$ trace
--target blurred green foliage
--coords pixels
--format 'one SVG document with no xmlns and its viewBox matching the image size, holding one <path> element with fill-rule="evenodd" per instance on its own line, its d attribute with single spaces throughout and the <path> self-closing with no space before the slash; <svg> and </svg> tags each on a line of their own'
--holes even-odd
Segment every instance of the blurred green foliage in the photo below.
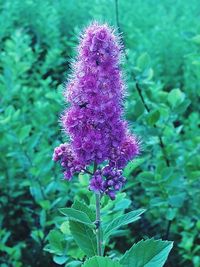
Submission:
<svg viewBox="0 0 200 267">
<path fill-rule="evenodd" d="M 123 34 L 126 56 L 122 65 L 125 70 L 128 92 L 126 99 L 126 116 L 130 123 L 130 127 L 140 136 L 143 150 L 139 158 L 127 166 L 125 173 L 129 181 L 125 188 L 127 196 L 120 194 L 115 202 L 105 205 L 104 219 L 108 221 L 110 208 L 114 208 L 114 212 L 122 212 L 142 207 L 148 210 L 141 221 L 121 230 L 126 237 L 120 238 L 120 230 L 112 239 L 111 245 L 105 249 L 116 255 L 123 253 L 133 242 L 145 237 L 162 237 L 175 241 L 174 248 L 166 265 L 172 267 L 179 266 L 200 267 L 200 214 L 199 210 L 200 196 L 200 166 L 199 145 L 200 137 L 199 122 L 200 74 L 200 6 L 198 0 L 162 0 L 135 1 L 111 0 L 61 0 L 57 1 L 47 0 L 0 0 L 0 7 L 0 94 L 0 171 L 0 263 L 0 267 L 43 266 L 59 266 L 67 262 L 67 266 L 80 266 L 80 261 L 68 262 L 75 256 L 82 260 L 83 254 L 68 234 L 68 226 L 64 219 L 58 212 L 58 208 L 70 206 L 73 198 L 84 199 L 87 204 L 92 201 L 91 193 L 87 191 L 87 179 L 83 177 L 76 178 L 70 183 L 63 181 L 60 169 L 51 162 L 52 149 L 67 137 L 62 136 L 58 122 L 59 115 L 63 109 L 62 86 L 70 69 L 69 64 L 76 51 L 77 37 L 81 29 L 94 19 L 109 23 L 115 27 L 119 26 Z M 119 20 L 116 20 L 116 3 L 118 3 Z"/>
</svg>

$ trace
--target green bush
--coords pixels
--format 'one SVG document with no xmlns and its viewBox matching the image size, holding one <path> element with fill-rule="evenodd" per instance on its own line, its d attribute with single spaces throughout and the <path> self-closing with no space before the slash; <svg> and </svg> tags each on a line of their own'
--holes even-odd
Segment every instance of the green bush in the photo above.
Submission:
<svg viewBox="0 0 200 267">
<path fill-rule="evenodd" d="M 53 149 L 63 137 L 57 124 L 62 108 L 62 86 L 70 70 L 69 64 L 74 53 L 79 31 L 94 19 L 109 23 L 114 26 L 119 26 L 122 32 L 127 57 L 124 61 L 129 94 L 126 98 L 126 115 L 132 129 L 140 136 L 143 150 L 139 158 L 127 166 L 125 174 L 129 181 L 126 187 L 127 197 L 124 192 L 112 204 L 105 203 L 105 214 L 110 217 L 109 211 L 112 205 L 117 213 L 121 214 L 125 209 L 143 207 L 148 210 L 141 222 L 125 228 L 112 237 L 108 253 L 111 247 L 116 255 L 121 255 L 133 242 L 141 239 L 143 233 L 147 237 L 169 238 L 174 241 L 174 248 L 166 266 L 175 266 L 200 267 L 200 250 L 199 239 L 200 220 L 199 205 L 200 201 L 199 186 L 200 168 L 199 144 L 200 138 L 199 121 L 200 51 L 199 4 L 198 0 L 159 1 L 155 0 L 143 1 L 118 1 L 119 20 L 117 23 L 115 9 L 117 1 L 78 0 L 58 1 L 7 0 L 0 2 L 1 15 L 0 20 L 0 91 L 1 95 L 0 120 L 0 184 L 0 212 L 0 267 L 13 266 L 56 266 L 71 262 L 69 266 L 79 266 L 80 262 L 71 260 L 77 256 L 81 261 L 83 253 L 69 235 L 67 221 L 58 213 L 58 208 L 70 206 L 73 198 L 84 199 L 87 204 L 92 203 L 93 199 L 86 189 L 86 177 L 76 177 L 71 184 L 62 180 L 62 173 L 53 163 L 51 159 Z M 127 237 L 121 239 L 122 232 Z"/>
</svg>

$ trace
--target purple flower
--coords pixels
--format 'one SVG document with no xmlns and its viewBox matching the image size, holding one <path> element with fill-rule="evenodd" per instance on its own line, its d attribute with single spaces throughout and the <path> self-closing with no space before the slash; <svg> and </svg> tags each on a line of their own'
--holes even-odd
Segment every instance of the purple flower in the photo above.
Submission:
<svg viewBox="0 0 200 267">
<path fill-rule="evenodd" d="M 102 176 L 99 174 L 95 174 L 91 180 L 90 181 L 89 189 L 95 192 L 101 192 L 102 194 L 103 190 L 103 184 L 104 182 Z"/>
<path fill-rule="evenodd" d="M 95 192 L 98 192 L 102 194 L 107 194 L 113 201 L 115 198 L 116 192 L 120 190 L 124 185 L 126 181 L 126 180 L 122 175 L 122 170 L 117 169 L 111 166 L 108 165 L 101 169 L 102 170 L 99 169 L 96 171 L 90 180 L 90 182 L 89 189 Z"/>
<path fill-rule="evenodd" d="M 80 39 L 80 44 L 78 48 L 78 54 L 76 62 L 72 67 L 72 75 L 66 87 L 65 94 L 66 100 L 70 103 L 70 107 L 62 114 L 62 124 L 65 132 L 70 138 L 69 145 L 65 144 L 66 149 L 62 152 L 61 146 L 55 149 L 54 156 L 54 161 L 60 161 L 67 179 L 70 179 L 74 173 L 84 169 L 89 165 L 95 163 L 99 165 L 109 161 L 109 176 L 104 174 L 106 178 L 106 182 L 98 176 L 93 176 L 90 185 L 91 190 L 98 190 L 107 194 L 113 199 L 114 193 L 122 187 L 123 182 L 118 181 L 117 184 L 111 185 L 114 177 L 122 177 L 110 173 L 111 169 L 115 171 L 122 168 L 139 153 L 139 148 L 137 140 L 134 136 L 129 134 L 127 124 L 123 119 L 123 96 L 125 87 L 121 72 L 119 67 L 122 49 L 118 38 L 112 29 L 105 24 L 101 25 L 97 23 L 92 23 L 85 31 Z M 112 176 L 112 179 L 107 178 Z"/>
<path fill-rule="evenodd" d="M 63 169 L 64 173 L 64 178 L 70 181 L 74 173 L 79 172 L 85 167 L 78 161 L 72 150 L 70 145 L 65 143 L 66 144 L 61 144 L 60 146 L 55 148 L 53 155 L 53 160 L 56 161 L 60 161 L 60 163 Z"/>
</svg>

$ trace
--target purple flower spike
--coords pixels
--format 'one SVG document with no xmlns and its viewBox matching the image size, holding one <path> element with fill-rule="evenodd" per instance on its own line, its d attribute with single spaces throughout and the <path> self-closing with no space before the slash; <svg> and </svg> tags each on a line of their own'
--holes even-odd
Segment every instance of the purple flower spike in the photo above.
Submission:
<svg viewBox="0 0 200 267">
<path fill-rule="evenodd" d="M 137 139 L 129 134 L 127 124 L 123 119 L 123 97 L 125 86 L 123 81 L 122 74 L 119 67 L 122 49 L 118 37 L 114 34 L 114 30 L 105 24 L 101 25 L 97 23 L 92 23 L 85 31 L 81 37 L 76 61 L 71 68 L 73 72 L 65 91 L 66 100 L 70 103 L 70 107 L 65 111 L 62 117 L 62 122 L 64 130 L 70 138 L 70 144 L 64 144 L 55 149 L 54 156 L 54 161 L 60 161 L 62 167 L 65 173 L 64 175 L 66 179 L 70 180 L 74 173 L 79 172 L 94 162 L 99 165 L 105 162 L 109 162 L 109 166 L 103 170 L 102 176 L 106 177 L 106 182 L 101 176 L 101 179 L 94 175 L 91 180 L 90 185 L 91 190 L 98 191 L 105 193 L 113 199 L 115 192 L 121 189 L 124 182 L 120 182 L 121 172 L 117 175 L 118 170 L 124 168 L 128 162 L 138 155 L 139 149 Z M 115 177 L 116 181 L 112 180 L 107 177 Z"/>
</svg>

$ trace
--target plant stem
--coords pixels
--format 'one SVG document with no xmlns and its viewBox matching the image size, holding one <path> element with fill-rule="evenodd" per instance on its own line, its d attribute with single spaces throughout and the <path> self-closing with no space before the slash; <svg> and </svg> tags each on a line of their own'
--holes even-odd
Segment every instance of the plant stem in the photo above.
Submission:
<svg viewBox="0 0 200 267">
<path fill-rule="evenodd" d="M 167 230 L 165 235 L 165 239 L 168 240 L 170 232 L 170 229 L 172 224 L 172 220 L 170 220 L 168 221 Z"/>
<path fill-rule="evenodd" d="M 102 254 L 102 243 L 101 228 L 101 224 L 100 207 L 100 195 L 98 192 L 96 195 L 96 223 L 95 221 L 96 226 L 96 230 L 97 244 L 97 254 L 100 256 L 102 256 L 103 252 Z"/>
<path fill-rule="evenodd" d="M 97 247 L 97 253 L 100 257 L 101 256 L 103 255 L 102 248 L 102 238 L 101 231 L 102 233 L 101 228 L 101 219 L 100 208 L 101 204 L 100 201 L 101 197 L 100 193 L 96 193 L 95 195 L 96 199 L 96 219 L 95 223 L 96 227 L 96 231 Z M 94 162 L 94 166 L 93 173 L 94 175 L 97 169 L 97 167 L 98 167 L 96 162 Z"/>
</svg>

